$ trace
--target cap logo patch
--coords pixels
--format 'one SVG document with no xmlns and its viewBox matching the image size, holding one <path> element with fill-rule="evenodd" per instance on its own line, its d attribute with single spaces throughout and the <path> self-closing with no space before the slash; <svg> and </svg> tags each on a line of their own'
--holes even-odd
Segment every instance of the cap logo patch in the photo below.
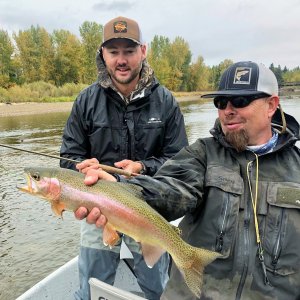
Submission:
<svg viewBox="0 0 300 300">
<path fill-rule="evenodd" d="M 248 67 L 237 67 L 235 71 L 234 79 L 233 83 L 236 84 L 250 84 L 251 74 L 251 72 L 252 68 Z"/>
<path fill-rule="evenodd" d="M 115 22 L 114 25 L 114 33 L 126 33 L 127 31 L 127 22 L 125 21 L 117 21 L 119 22 Z"/>
</svg>

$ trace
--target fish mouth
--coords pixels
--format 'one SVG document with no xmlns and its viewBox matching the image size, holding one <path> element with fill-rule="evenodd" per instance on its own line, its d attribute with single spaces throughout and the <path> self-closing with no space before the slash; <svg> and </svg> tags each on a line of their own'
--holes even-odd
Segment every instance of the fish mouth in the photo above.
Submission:
<svg viewBox="0 0 300 300">
<path fill-rule="evenodd" d="M 27 183 L 27 186 L 17 186 L 18 190 L 31 194 L 35 194 L 37 192 L 37 188 L 34 182 L 31 177 L 27 174 L 25 174 Z"/>
</svg>

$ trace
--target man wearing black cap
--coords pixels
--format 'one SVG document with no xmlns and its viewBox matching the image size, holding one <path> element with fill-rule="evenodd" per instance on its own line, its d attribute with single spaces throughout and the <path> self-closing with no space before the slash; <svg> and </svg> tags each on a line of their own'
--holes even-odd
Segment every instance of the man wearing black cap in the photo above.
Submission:
<svg viewBox="0 0 300 300">
<path fill-rule="evenodd" d="M 83 162 L 77 165 L 61 160 L 61 167 L 76 169 L 84 173 L 91 169 L 97 169 L 99 163 L 120 168 L 131 173 L 153 175 L 164 162 L 178 152 L 182 147 L 187 145 L 187 138 L 185 130 L 183 117 L 177 102 L 169 91 L 158 83 L 151 68 L 146 61 L 146 46 L 142 41 L 139 25 L 133 20 L 123 17 L 118 17 L 105 24 L 103 31 L 103 41 L 96 58 L 98 70 L 98 81 L 80 93 L 75 102 L 70 116 L 65 127 L 61 149 L 61 156 L 78 160 Z M 102 230 L 83 221 L 81 229 L 81 243 L 79 259 L 80 290 L 75 295 L 76 299 L 90 299 L 88 279 L 92 276 L 110 284 L 114 283 L 117 268 L 120 258 L 120 243 L 111 249 L 102 242 Z M 167 255 L 163 256 L 157 265 L 151 269 L 147 267 L 141 253 L 140 245 L 128 237 L 121 234 L 123 240 L 132 252 L 134 260 L 134 270 L 138 282 L 147 299 L 158 300 L 168 278 L 167 273 L 169 260 Z"/>
<path fill-rule="evenodd" d="M 218 91 L 204 96 L 214 98 L 214 104 L 218 111 L 218 117 L 211 132 L 212 137 L 198 139 L 194 144 L 186 147 L 163 165 L 153 178 L 146 176 L 140 176 L 126 181 L 143 187 L 143 193 L 146 201 L 170 221 L 179 217 L 184 216 L 180 224 L 184 240 L 194 246 L 218 252 L 222 255 L 204 269 L 203 285 L 199 284 L 201 291 L 197 296 L 190 291 L 181 273 L 173 263 L 169 282 L 161 298 L 170 300 L 213 299 L 231 300 L 236 299 L 260 299 L 295 300 L 300 298 L 300 149 L 295 145 L 299 138 L 299 124 L 293 117 L 283 112 L 279 103 L 277 79 L 274 74 L 264 65 L 246 61 L 233 64 L 222 75 Z M 92 213 L 87 216 L 88 222 L 96 222 Z M 102 219 L 97 223 L 102 225 L 106 222 Z M 112 182 L 117 179 L 109 175 Z M 105 175 L 100 174 L 95 180 Z"/>
</svg>

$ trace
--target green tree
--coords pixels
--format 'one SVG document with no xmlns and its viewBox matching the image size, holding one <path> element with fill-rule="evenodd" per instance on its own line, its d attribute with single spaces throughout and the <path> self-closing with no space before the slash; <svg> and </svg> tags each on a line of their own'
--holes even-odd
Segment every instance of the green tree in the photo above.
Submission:
<svg viewBox="0 0 300 300">
<path fill-rule="evenodd" d="M 170 66 L 167 54 L 169 50 L 168 50 L 170 46 L 170 42 L 168 38 L 162 36 L 158 36 L 156 35 L 153 39 L 148 50 L 147 60 L 153 69 L 155 73 L 156 76 L 162 85 L 168 86 L 168 84 L 172 76 L 172 70 Z"/>
<path fill-rule="evenodd" d="M 9 87 L 10 84 L 14 81 L 13 64 L 12 56 L 14 51 L 14 48 L 10 38 L 7 32 L 8 31 L 0 30 L 0 87 Z"/>
<path fill-rule="evenodd" d="M 284 82 L 300 82 L 300 68 L 298 67 L 295 68 L 291 70 L 289 70 L 283 74 L 283 78 Z"/>
<path fill-rule="evenodd" d="M 97 51 L 102 42 L 103 26 L 95 22 L 91 22 L 85 21 L 79 29 L 82 41 L 83 57 L 83 72 L 82 77 L 83 83 L 91 83 L 96 80 L 97 75 L 97 71 L 96 64 L 95 60 Z"/>
<path fill-rule="evenodd" d="M 226 59 L 219 64 L 220 65 L 214 66 L 211 69 L 209 81 L 210 85 L 213 90 L 215 90 L 218 88 L 220 81 L 221 76 L 224 71 L 231 65 L 233 64 L 233 61 L 229 59 Z"/>
<path fill-rule="evenodd" d="M 66 83 L 77 83 L 82 82 L 81 73 L 82 75 L 82 50 L 80 42 L 78 38 L 73 34 L 68 31 L 64 30 L 54 30 L 52 36 L 55 52 L 54 61 L 54 74 L 55 72 L 54 80 L 56 85 L 60 86 Z"/>
<path fill-rule="evenodd" d="M 192 55 L 188 43 L 184 39 L 180 37 L 176 37 L 174 41 L 170 45 L 168 56 L 169 63 L 172 70 L 173 75 L 169 84 L 169 88 L 174 91 L 187 91 L 189 66 L 191 62 Z"/>
<path fill-rule="evenodd" d="M 13 36 L 16 43 L 18 51 L 17 52 L 16 58 L 21 68 L 23 77 L 25 82 L 44 81 L 50 81 L 53 74 L 53 62 L 54 52 L 52 44 L 51 37 L 45 29 L 41 27 L 37 26 L 31 26 L 31 28 L 27 30 L 23 31 L 20 30 L 18 34 L 14 33 Z"/>
<path fill-rule="evenodd" d="M 204 62 L 204 58 L 201 56 L 197 57 L 197 61 L 190 66 L 189 78 L 188 83 L 188 91 L 200 91 L 209 90 L 211 87 L 209 83 L 209 79 L 210 71 L 209 67 L 206 66 Z"/>
<path fill-rule="evenodd" d="M 277 79 L 279 87 L 281 84 L 282 86 L 283 80 L 283 72 L 280 65 L 278 65 L 278 67 L 274 69 L 274 73 Z"/>
</svg>

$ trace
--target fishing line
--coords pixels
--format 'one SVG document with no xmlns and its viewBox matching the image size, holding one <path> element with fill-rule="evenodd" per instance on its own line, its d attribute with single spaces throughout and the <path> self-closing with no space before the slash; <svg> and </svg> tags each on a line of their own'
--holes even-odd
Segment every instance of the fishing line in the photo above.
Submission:
<svg viewBox="0 0 300 300">
<path fill-rule="evenodd" d="M 57 159 L 64 160 L 71 162 L 76 163 L 76 164 L 82 162 L 72 159 L 71 159 L 64 157 L 59 156 L 50 154 L 47 154 L 30 150 L 23 149 L 16 147 L 8 145 L 2 144 L 0 144 L 0 147 L 10 148 L 11 149 L 37 155 L 44 156 Z M 109 166 L 101 164 L 98 164 L 98 167 L 109 173 L 122 175 L 130 177 L 133 175 L 132 173 L 124 170 Z"/>
</svg>

